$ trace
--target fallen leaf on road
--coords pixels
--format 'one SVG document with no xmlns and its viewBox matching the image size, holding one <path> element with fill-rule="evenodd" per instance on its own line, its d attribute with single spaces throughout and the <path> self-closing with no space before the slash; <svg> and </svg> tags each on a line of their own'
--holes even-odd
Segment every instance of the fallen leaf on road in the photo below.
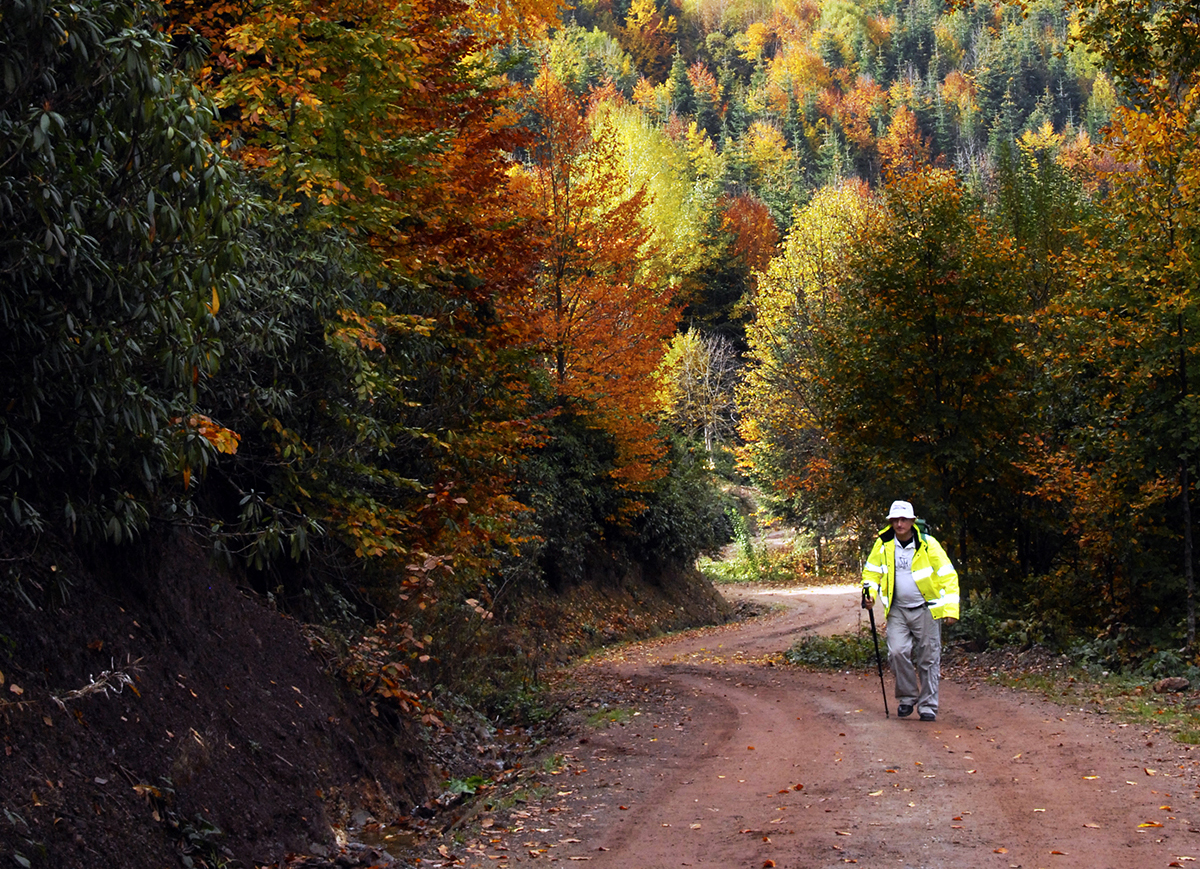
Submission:
<svg viewBox="0 0 1200 869">
<path fill-rule="evenodd" d="M 1158 828 L 1163 827 L 1163 824 L 1153 821 L 1148 821 L 1138 825 L 1139 828 Z"/>
<path fill-rule="evenodd" d="M 1001 848 L 994 849 L 994 853 L 1003 854 L 1008 853 L 1008 849 L 1003 847 L 999 847 Z"/>
<path fill-rule="evenodd" d="M 1086 828 L 1100 829 L 1100 825 L 1093 823 L 1085 823 L 1083 826 Z"/>
<path fill-rule="evenodd" d="M 871 792 L 867 795 L 872 796 L 878 796 L 882 795 L 883 791 L 881 790 L 876 790 L 878 791 Z"/>
<path fill-rule="evenodd" d="M 804 786 L 803 784 L 795 784 L 792 788 L 793 790 L 798 791 L 803 790 Z"/>
<path fill-rule="evenodd" d="M 1099 778 L 1099 776 L 1091 775 L 1093 776 L 1084 776 L 1082 777 L 1086 780 L 1095 780 Z"/>
<path fill-rule="evenodd" d="M 836 835 L 841 836 L 850 836 L 851 834 L 850 832 L 846 831 L 837 830 L 836 832 L 835 830 Z"/>
<path fill-rule="evenodd" d="M 765 869 L 771 869 L 776 866 L 775 861 L 768 859 L 763 862 L 762 866 Z"/>
<path fill-rule="evenodd" d="M 1152 776 L 1156 775 L 1156 770 L 1151 768 L 1143 768 L 1146 775 Z"/>
<path fill-rule="evenodd" d="M 619 810 L 627 811 L 629 808 L 628 806 L 620 805 Z"/>
<path fill-rule="evenodd" d="M 755 750 L 755 747 L 751 745 L 752 746 L 747 746 L 747 750 Z"/>
<path fill-rule="evenodd" d="M 976 772 L 976 770 L 975 769 L 971 769 L 966 772 L 969 774 L 975 774 Z"/>
<path fill-rule="evenodd" d="M 1035 812 L 1039 812 L 1043 813 L 1046 812 L 1046 808 L 1036 808 L 1032 810 Z"/>
<path fill-rule="evenodd" d="M 1057 855 L 1066 856 L 1066 853 L 1061 851 L 1055 850 L 1053 850 L 1049 853 L 1052 855 Z"/>
<path fill-rule="evenodd" d="M 694 823 L 690 825 L 690 829 L 700 829 L 702 825 L 699 823 Z"/>
</svg>

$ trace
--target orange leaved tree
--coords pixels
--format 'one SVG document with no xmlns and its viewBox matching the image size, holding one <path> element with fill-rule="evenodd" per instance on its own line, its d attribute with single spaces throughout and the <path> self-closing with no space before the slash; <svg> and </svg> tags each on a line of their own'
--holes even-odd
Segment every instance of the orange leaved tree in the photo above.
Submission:
<svg viewBox="0 0 1200 869">
<path fill-rule="evenodd" d="M 519 335 L 495 315 L 497 297 L 514 293 L 527 282 L 523 227 L 509 211 L 506 156 L 520 144 L 507 87 L 488 60 L 492 48 L 555 11 L 553 0 L 476 7 L 458 0 L 432 0 L 311 3 L 307 0 L 268 0 L 238 13 L 242 16 L 214 38 L 210 75 L 222 112 L 226 144 L 254 176 L 281 230 L 259 247 L 265 257 L 288 239 L 325 235 L 358 254 L 342 260 L 326 251 L 306 252 L 277 283 L 284 290 L 297 286 L 300 263 L 313 262 L 312 285 L 298 303 L 314 320 L 279 363 L 280 376 L 255 373 L 265 360 L 246 360 L 247 378 L 276 382 L 292 376 L 302 358 L 313 363 L 290 389 L 299 401 L 260 405 L 249 425 L 281 459 L 271 482 L 253 481 L 263 516 L 285 509 L 315 517 L 361 557 L 432 553 L 485 558 L 504 545 L 516 507 L 509 495 L 515 458 L 525 446 L 523 369 L 517 364 Z M 251 294 L 271 294 L 266 264 L 248 277 Z M 277 322 L 291 328 L 301 313 L 289 309 Z"/>
<path fill-rule="evenodd" d="M 617 140 L 609 126 L 586 111 L 578 99 L 548 70 L 541 71 L 528 97 L 536 126 L 529 165 L 513 173 L 512 192 L 540 225 L 538 271 L 524 294 L 511 300 L 506 312 L 526 325 L 528 342 L 542 362 L 545 378 L 558 409 L 582 418 L 611 438 L 616 454 L 609 474 L 619 488 L 635 491 L 663 474 L 660 464 L 665 448 L 657 436 L 653 374 L 679 318 L 671 287 L 641 266 L 651 246 L 651 231 L 643 221 L 648 198 L 644 189 L 630 190 L 620 168 Z"/>
</svg>

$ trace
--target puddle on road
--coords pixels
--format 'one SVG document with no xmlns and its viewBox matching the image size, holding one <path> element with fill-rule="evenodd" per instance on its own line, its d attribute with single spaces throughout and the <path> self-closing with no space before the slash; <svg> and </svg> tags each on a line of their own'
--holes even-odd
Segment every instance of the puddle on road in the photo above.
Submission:
<svg viewBox="0 0 1200 869">
<path fill-rule="evenodd" d="M 398 859 L 410 861 L 417 857 L 426 840 L 421 831 L 372 824 L 365 828 L 354 831 L 353 838 L 360 843 L 384 851 Z"/>
</svg>

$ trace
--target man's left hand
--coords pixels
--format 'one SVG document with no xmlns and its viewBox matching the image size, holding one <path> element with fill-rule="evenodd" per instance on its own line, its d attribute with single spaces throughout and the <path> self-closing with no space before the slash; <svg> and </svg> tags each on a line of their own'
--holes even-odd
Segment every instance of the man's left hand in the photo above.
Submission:
<svg viewBox="0 0 1200 869">
<path fill-rule="evenodd" d="M 944 625 L 951 625 L 955 624 L 958 620 L 956 617 L 951 617 L 947 616 L 943 617 L 942 621 Z"/>
</svg>

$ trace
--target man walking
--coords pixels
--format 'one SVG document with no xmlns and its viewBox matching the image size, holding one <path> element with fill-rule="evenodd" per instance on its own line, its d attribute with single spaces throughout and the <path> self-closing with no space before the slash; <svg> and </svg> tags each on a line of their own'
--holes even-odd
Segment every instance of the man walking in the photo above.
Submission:
<svg viewBox="0 0 1200 869">
<path fill-rule="evenodd" d="M 953 624 L 960 614 L 958 576 L 950 560 L 936 539 L 919 529 L 911 502 L 897 500 L 892 504 L 888 516 L 889 525 L 878 534 L 863 571 L 864 607 L 873 606 L 875 597 L 882 597 L 889 659 L 894 674 L 898 717 L 909 717 L 916 707 L 921 721 L 935 721 L 937 716 L 942 623 Z"/>
</svg>

